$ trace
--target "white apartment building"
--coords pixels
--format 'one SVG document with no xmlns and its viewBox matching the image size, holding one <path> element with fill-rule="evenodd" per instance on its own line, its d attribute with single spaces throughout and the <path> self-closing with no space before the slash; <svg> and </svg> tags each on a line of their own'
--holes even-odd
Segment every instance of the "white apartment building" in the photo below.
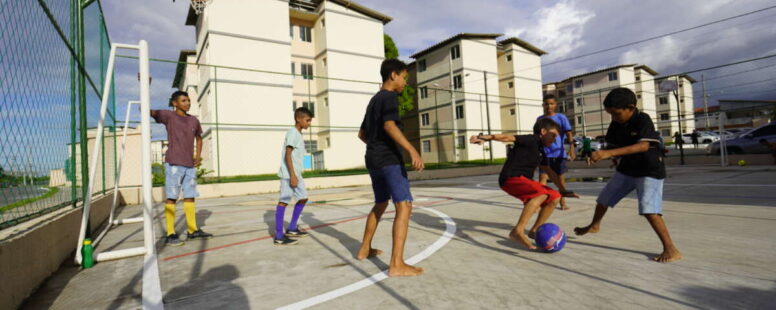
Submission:
<svg viewBox="0 0 776 310">
<path fill-rule="evenodd" d="M 532 133 L 534 124 L 538 116 L 543 114 L 542 101 L 541 58 L 546 52 L 518 38 L 512 37 L 499 42 L 498 51 L 498 63 L 501 125 L 503 133 L 524 134 Z"/>
<path fill-rule="evenodd" d="M 417 111 L 420 124 L 419 135 L 421 154 L 425 162 L 448 162 L 490 158 L 491 154 L 487 147 L 468 145 L 468 136 L 487 132 L 489 119 L 491 132 L 498 133 L 502 132 L 499 95 L 499 66 L 497 57 L 499 49 L 496 39 L 502 34 L 489 34 L 461 33 L 414 54 L 417 85 Z M 493 158 L 502 158 L 506 156 L 506 148 L 497 142 L 493 147 L 492 154 Z"/>
<path fill-rule="evenodd" d="M 693 91 L 692 84 L 697 81 L 688 75 L 677 75 L 673 76 L 659 77 L 655 81 L 657 107 L 656 110 L 657 116 L 654 120 L 661 135 L 667 141 L 672 141 L 668 138 L 677 132 L 686 133 L 690 133 L 696 128 L 693 114 L 694 108 Z M 673 80 L 678 82 L 678 93 L 679 103 L 677 104 L 676 98 L 672 92 L 662 92 L 659 88 L 660 83 L 666 80 Z M 679 119 L 684 119 L 681 122 L 681 131 L 679 128 Z"/>
<path fill-rule="evenodd" d="M 196 101 L 204 131 L 203 168 L 216 171 L 210 176 L 226 176 L 275 173 L 278 169 L 282 144 L 286 130 L 294 124 L 293 109 L 305 105 L 315 113 L 312 129 L 304 133 L 309 155 L 305 164 L 306 168 L 325 169 L 343 169 L 363 166 L 364 147 L 357 134 L 367 103 L 378 90 L 381 82 L 379 71 L 384 56 L 383 43 L 383 26 L 392 18 L 347 0 L 291 0 L 287 1 L 214 1 L 198 16 L 191 9 L 185 23 L 196 27 L 196 54 L 185 56 L 198 64 L 179 71 L 178 87 L 196 87 Z"/>
</svg>

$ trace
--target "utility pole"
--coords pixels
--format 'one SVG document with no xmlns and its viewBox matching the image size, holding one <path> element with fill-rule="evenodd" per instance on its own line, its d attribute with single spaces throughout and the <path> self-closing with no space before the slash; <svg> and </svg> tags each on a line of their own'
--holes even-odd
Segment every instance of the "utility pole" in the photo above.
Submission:
<svg viewBox="0 0 776 310">
<path fill-rule="evenodd" d="M 487 80 L 487 71 L 483 71 L 484 79 L 484 84 L 485 100 L 487 120 L 487 129 L 488 135 L 491 135 L 491 123 L 490 119 L 488 91 Z M 493 159 L 493 151 L 492 140 L 488 140 L 489 156 L 490 161 L 494 160 Z"/>
<path fill-rule="evenodd" d="M 457 130 L 456 110 L 455 89 L 455 84 L 453 75 L 452 50 L 450 50 L 448 54 L 449 64 L 449 74 L 450 82 L 451 102 L 452 120 L 452 124 L 453 156 L 454 154 L 453 162 L 457 162 L 458 160 Z"/>
<path fill-rule="evenodd" d="M 703 72 L 701 75 L 702 81 L 702 92 L 704 108 L 705 122 L 705 130 L 710 130 L 710 122 L 708 112 L 708 105 L 706 92 L 705 87 L 705 80 Z M 720 136 L 724 133 L 720 132 Z"/>
<path fill-rule="evenodd" d="M 678 89 L 679 81 L 679 75 L 675 76 L 676 82 L 676 87 L 672 90 L 676 101 L 678 120 L 677 118 L 679 134 L 680 134 L 680 139 L 682 139 L 682 143 L 679 144 L 680 156 L 680 164 L 685 166 L 685 161 L 683 147 L 683 139 L 681 135 L 683 134 L 682 123 L 682 116 L 680 103 L 679 96 L 679 87 Z"/>
</svg>

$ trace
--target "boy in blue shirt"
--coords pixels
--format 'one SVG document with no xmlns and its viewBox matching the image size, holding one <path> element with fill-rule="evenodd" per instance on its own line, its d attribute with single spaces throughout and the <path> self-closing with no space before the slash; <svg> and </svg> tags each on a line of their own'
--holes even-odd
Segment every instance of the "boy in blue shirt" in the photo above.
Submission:
<svg viewBox="0 0 776 310">
<path fill-rule="evenodd" d="M 542 159 L 541 166 L 546 166 L 553 170 L 558 176 L 561 184 L 555 184 L 559 188 L 565 188 L 565 174 L 568 170 L 565 162 L 567 157 L 564 144 L 570 144 L 570 150 L 568 156 L 569 160 L 573 161 L 576 157 L 575 150 L 573 143 L 573 130 L 568 119 L 564 114 L 556 113 L 557 105 L 556 99 L 552 94 L 544 95 L 543 102 L 544 115 L 539 116 L 537 119 L 548 118 L 556 122 L 560 128 L 560 135 L 557 136 L 553 144 L 544 148 L 544 158 Z M 540 172 L 539 181 L 542 185 L 546 185 L 549 178 L 548 174 L 540 168 Z M 568 208 L 566 204 L 565 197 L 561 197 L 560 202 L 561 210 L 567 210 Z"/>
<path fill-rule="evenodd" d="M 295 126 L 287 131 L 281 154 L 281 165 L 277 175 L 280 177 L 280 188 L 279 201 L 276 207 L 275 224 L 275 232 L 274 245 L 291 245 L 299 242 L 295 238 L 305 237 L 309 233 L 298 230 L 297 223 L 299 218 L 305 205 L 308 200 L 308 196 L 302 176 L 305 148 L 304 141 L 301 131 L 310 127 L 313 115 L 311 111 L 305 107 L 300 107 L 294 111 Z M 294 195 L 298 200 L 293 211 L 292 218 L 286 231 L 283 231 L 285 209 L 292 199 Z"/>
</svg>

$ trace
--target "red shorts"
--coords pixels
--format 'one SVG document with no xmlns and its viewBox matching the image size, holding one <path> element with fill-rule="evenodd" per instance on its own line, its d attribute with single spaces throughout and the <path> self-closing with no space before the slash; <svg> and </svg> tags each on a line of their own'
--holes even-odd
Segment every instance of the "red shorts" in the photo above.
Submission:
<svg viewBox="0 0 776 310">
<path fill-rule="evenodd" d="M 519 199 L 524 203 L 526 203 L 537 196 L 545 195 L 549 196 L 542 205 L 556 200 L 561 197 L 560 193 L 557 191 L 536 181 L 521 176 L 519 177 L 512 177 L 508 178 L 502 188 L 503 191 Z"/>
</svg>

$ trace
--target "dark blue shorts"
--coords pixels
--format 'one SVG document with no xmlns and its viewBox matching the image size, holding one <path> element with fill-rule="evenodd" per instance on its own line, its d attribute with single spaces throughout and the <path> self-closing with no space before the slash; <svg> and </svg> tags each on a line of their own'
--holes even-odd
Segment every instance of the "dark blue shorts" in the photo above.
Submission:
<svg viewBox="0 0 776 310">
<path fill-rule="evenodd" d="M 414 200 L 410 192 L 409 182 L 406 169 L 401 165 L 390 165 L 379 169 L 369 169 L 369 174 L 372 182 L 372 186 L 376 203 L 386 202 L 392 199 L 394 203 L 409 201 L 410 202 Z"/>
<path fill-rule="evenodd" d="M 541 161 L 541 165 L 545 166 L 549 166 L 555 173 L 559 175 L 564 174 L 568 171 L 566 164 L 566 158 L 551 158 L 543 157 Z M 545 173 L 541 168 L 540 169 L 540 173 Z"/>
</svg>

